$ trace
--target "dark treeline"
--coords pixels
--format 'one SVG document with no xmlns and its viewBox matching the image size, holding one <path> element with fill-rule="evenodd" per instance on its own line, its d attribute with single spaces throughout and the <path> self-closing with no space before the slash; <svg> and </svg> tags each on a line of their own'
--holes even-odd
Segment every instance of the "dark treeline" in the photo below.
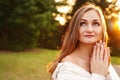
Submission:
<svg viewBox="0 0 120 80">
<path fill-rule="evenodd" d="M 58 43 L 59 39 L 58 40 L 59 32 L 56 31 L 59 31 L 58 22 L 54 20 L 54 18 L 52 15 L 53 12 L 56 12 L 57 14 L 57 11 L 55 7 L 56 5 L 54 2 L 54 0 L 0 0 L 0 49 L 15 50 L 21 50 L 29 48 L 38 47 L 55 48 Z"/>
</svg>

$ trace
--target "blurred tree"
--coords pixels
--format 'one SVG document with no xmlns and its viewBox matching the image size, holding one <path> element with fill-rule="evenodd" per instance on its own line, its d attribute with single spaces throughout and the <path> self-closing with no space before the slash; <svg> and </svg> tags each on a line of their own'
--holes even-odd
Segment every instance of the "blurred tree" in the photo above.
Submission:
<svg viewBox="0 0 120 80">
<path fill-rule="evenodd" d="M 58 25 L 56 21 L 55 21 L 53 16 L 52 15 L 53 12 L 57 12 L 57 9 L 56 11 L 54 0 L 49 0 L 51 1 L 45 0 L 0 0 L 0 49 L 20 50 L 34 47 L 41 45 L 39 46 L 44 46 L 40 44 L 47 42 L 45 43 L 48 44 L 52 46 L 49 41 L 51 40 L 47 38 L 53 38 L 55 30 L 56 30 Z M 54 44 L 55 45 L 57 44 L 57 40 Z M 45 44 L 44 45 L 45 47 Z"/>
</svg>

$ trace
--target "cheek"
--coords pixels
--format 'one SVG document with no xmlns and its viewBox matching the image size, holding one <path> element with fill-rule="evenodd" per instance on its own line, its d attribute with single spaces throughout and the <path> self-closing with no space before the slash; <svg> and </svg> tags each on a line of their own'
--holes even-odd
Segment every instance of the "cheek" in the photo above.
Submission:
<svg viewBox="0 0 120 80">
<path fill-rule="evenodd" d="M 98 30 L 97 37 L 100 37 L 98 38 L 102 39 L 103 31 L 102 30 Z"/>
<path fill-rule="evenodd" d="M 84 34 L 85 30 L 84 28 L 80 28 L 79 31 L 79 35 L 80 35 Z"/>
</svg>

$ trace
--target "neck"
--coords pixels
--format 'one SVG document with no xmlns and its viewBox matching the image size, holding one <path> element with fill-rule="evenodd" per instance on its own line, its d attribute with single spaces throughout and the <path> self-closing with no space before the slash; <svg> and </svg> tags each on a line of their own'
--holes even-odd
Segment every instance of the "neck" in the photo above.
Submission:
<svg viewBox="0 0 120 80">
<path fill-rule="evenodd" d="M 92 55 L 93 47 L 94 44 L 88 44 L 80 43 L 80 44 L 76 50 L 77 52 L 76 53 L 81 59 L 81 57 L 87 60 L 91 60 L 90 59 Z"/>
</svg>

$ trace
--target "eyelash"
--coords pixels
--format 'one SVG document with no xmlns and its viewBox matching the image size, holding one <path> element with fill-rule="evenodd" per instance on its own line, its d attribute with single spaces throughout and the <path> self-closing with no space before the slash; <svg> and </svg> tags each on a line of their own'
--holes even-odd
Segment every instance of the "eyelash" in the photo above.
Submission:
<svg viewBox="0 0 120 80">
<path fill-rule="evenodd" d="M 100 26 L 100 23 L 98 22 L 94 22 L 93 25 L 96 26 Z"/>
<path fill-rule="evenodd" d="M 96 26 L 100 26 L 100 23 L 98 22 L 93 22 L 93 24 L 91 25 Z M 88 24 L 86 22 L 82 22 L 81 21 L 80 26 L 86 26 Z"/>
<path fill-rule="evenodd" d="M 87 24 L 84 22 L 80 22 L 80 26 L 85 26 Z"/>
</svg>

